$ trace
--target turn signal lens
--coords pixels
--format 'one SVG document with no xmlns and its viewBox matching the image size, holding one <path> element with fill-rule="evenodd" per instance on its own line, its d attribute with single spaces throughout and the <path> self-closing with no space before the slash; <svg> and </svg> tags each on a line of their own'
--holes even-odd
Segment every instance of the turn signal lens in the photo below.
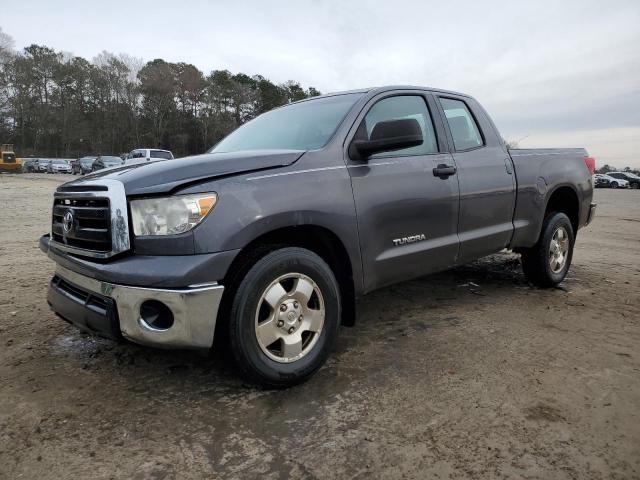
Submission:
<svg viewBox="0 0 640 480">
<path fill-rule="evenodd" d="M 208 197 L 199 198 L 197 201 L 201 214 L 205 217 L 213 208 L 217 200 L 217 196 L 213 195 Z"/>
</svg>

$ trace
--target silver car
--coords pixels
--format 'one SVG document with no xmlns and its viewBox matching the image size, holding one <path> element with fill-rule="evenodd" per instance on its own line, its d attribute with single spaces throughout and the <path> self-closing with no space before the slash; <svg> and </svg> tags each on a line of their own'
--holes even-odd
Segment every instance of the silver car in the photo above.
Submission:
<svg viewBox="0 0 640 480">
<path fill-rule="evenodd" d="M 35 171 L 37 172 L 44 173 L 48 172 L 48 167 L 51 162 L 51 160 L 47 159 L 37 159 L 35 163 Z"/>
<path fill-rule="evenodd" d="M 65 173 L 72 174 L 72 167 L 67 161 L 63 160 L 57 160 L 55 159 L 50 161 L 50 162 L 47 166 L 47 173 Z"/>
<path fill-rule="evenodd" d="M 602 188 L 629 188 L 629 181 L 623 179 L 615 178 L 606 174 L 595 174 L 595 186 Z"/>
</svg>

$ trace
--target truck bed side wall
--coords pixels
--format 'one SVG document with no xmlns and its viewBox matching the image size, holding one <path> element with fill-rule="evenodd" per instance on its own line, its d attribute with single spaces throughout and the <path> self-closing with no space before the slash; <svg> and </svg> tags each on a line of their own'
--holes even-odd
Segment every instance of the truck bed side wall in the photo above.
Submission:
<svg viewBox="0 0 640 480">
<path fill-rule="evenodd" d="M 570 187 L 577 196 L 579 211 L 579 227 L 586 223 L 589 212 L 589 206 L 592 200 L 593 189 L 591 176 L 584 162 L 586 151 L 582 149 L 515 149 L 510 152 L 514 164 L 518 187 L 516 205 L 514 216 L 514 234 L 511 244 L 512 248 L 532 247 L 536 242 L 540 234 L 547 204 L 552 195 L 561 187 Z"/>
</svg>

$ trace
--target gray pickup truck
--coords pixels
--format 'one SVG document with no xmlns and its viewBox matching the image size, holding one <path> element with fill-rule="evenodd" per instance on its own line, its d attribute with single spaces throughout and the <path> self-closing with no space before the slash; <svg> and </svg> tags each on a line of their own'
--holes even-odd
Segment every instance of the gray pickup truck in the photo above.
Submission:
<svg viewBox="0 0 640 480">
<path fill-rule="evenodd" d="M 272 387 L 290 386 L 309 377 L 325 362 L 341 326 L 355 323 L 355 298 L 391 284 L 460 265 L 507 248 L 521 253 L 524 273 L 533 284 L 546 288 L 560 283 L 568 272 L 577 231 L 594 217 L 592 160 L 583 149 L 508 150 L 488 114 L 470 95 L 419 87 L 386 87 L 325 95 L 272 110 L 241 126 L 205 154 L 170 161 L 108 169 L 60 186 L 54 194 L 51 233 L 40 238 L 40 247 L 57 264 L 47 301 L 59 316 L 86 331 L 147 345 L 171 348 L 211 348 L 214 341 L 230 351 L 240 371 L 251 380 Z"/>
</svg>

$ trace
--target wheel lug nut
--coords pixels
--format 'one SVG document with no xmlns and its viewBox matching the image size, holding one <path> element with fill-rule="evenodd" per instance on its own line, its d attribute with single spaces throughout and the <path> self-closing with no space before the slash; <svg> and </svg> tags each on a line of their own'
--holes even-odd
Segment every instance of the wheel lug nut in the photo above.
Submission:
<svg viewBox="0 0 640 480">
<path fill-rule="evenodd" d="M 295 302 L 293 304 L 294 308 L 298 308 L 299 305 L 297 301 L 293 301 Z"/>
<path fill-rule="evenodd" d="M 303 317 L 301 314 L 298 318 L 298 320 L 300 323 L 303 319 Z"/>
<path fill-rule="evenodd" d="M 294 327 L 290 327 L 288 331 L 289 334 L 293 333 L 295 329 Z"/>
<path fill-rule="evenodd" d="M 284 325 L 284 321 L 280 320 L 277 322 L 277 326 L 280 327 L 282 327 Z"/>
<path fill-rule="evenodd" d="M 281 311 L 283 312 L 287 310 L 287 308 L 286 304 L 282 303 L 284 304 L 281 304 L 280 308 L 280 312 Z"/>
</svg>

